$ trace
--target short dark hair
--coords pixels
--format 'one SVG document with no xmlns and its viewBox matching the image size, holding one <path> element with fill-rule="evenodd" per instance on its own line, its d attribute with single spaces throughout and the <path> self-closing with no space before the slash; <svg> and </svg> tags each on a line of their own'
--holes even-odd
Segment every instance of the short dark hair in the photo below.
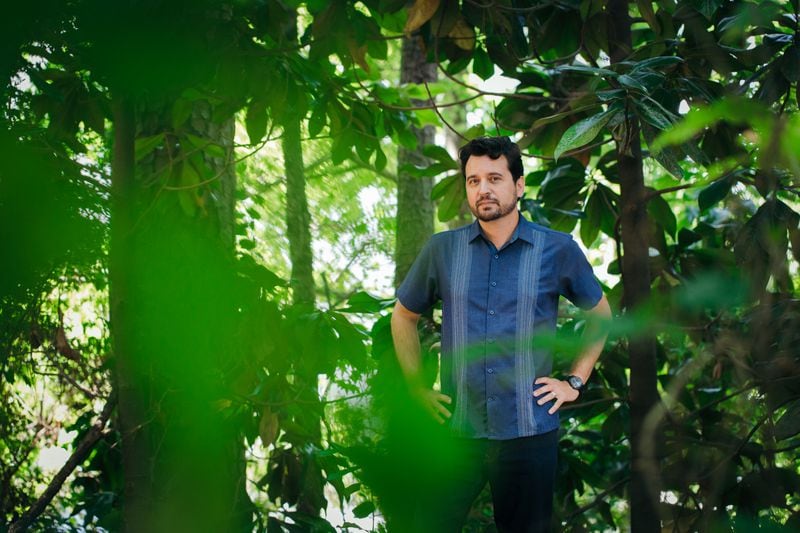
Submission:
<svg viewBox="0 0 800 533">
<path fill-rule="evenodd" d="M 462 175 L 466 178 L 465 168 L 468 160 L 471 156 L 482 156 L 487 155 L 492 159 L 498 159 L 502 154 L 506 157 L 509 170 L 515 183 L 524 173 L 520 149 L 518 145 L 512 141 L 506 136 L 498 136 L 496 137 L 480 137 L 472 140 L 460 148 L 459 155 Z"/>
</svg>

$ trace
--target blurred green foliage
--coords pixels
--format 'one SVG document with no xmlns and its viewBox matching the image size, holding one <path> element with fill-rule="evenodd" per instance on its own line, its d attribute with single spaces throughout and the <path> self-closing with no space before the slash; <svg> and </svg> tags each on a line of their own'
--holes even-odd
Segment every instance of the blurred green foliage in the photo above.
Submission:
<svg viewBox="0 0 800 533">
<path fill-rule="evenodd" d="M 800 314 L 796 290 L 800 242 L 798 203 L 798 1 L 720 1 L 668 0 L 631 2 L 633 48 L 625 61 L 609 65 L 608 3 L 585 0 L 529 2 L 378 1 L 173 2 L 72 0 L 13 3 L 2 18 L 0 56 L 5 105 L 0 120 L 0 389 L 7 400 L 0 407 L 0 514 L 10 526 L 36 500 L 52 476 L 37 459 L 44 447 L 58 443 L 61 428 L 72 433 L 73 449 L 88 431 L 113 387 L 131 392 L 79 470 L 35 524 L 37 530 L 123 529 L 135 474 L 160 482 L 148 490 L 155 529 L 332 530 L 331 522 L 296 508 L 311 479 L 302 465 L 321 467 L 334 502 L 349 510 L 344 523 L 380 512 L 390 530 L 407 530 L 426 477 L 444 474 L 453 457 L 435 427 L 416 412 L 395 366 L 388 323 L 390 300 L 369 295 L 351 272 L 322 287 L 317 310 L 289 304 L 283 245 L 257 224 L 274 225 L 282 196 L 268 185 L 281 179 L 272 156 L 259 163 L 246 155 L 276 138 L 286 117 L 302 117 L 315 154 L 317 213 L 331 224 L 318 233 L 354 256 L 387 251 L 392 227 L 384 213 L 375 225 L 360 220 L 354 197 L 381 176 L 390 180 L 395 147 L 418 148 L 408 126 L 439 121 L 432 109 L 412 110 L 412 101 L 433 96 L 442 105 L 455 84 L 472 97 L 470 72 L 485 80 L 498 71 L 518 82 L 492 109 L 479 98 L 458 105 L 486 111 L 487 119 L 463 136 L 489 131 L 517 136 L 531 161 L 523 207 L 534 220 L 564 231 L 576 230 L 587 248 L 611 241 L 620 254 L 620 183 L 616 152 L 634 121 L 641 127 L 649 219 L 650 302 L 636 313 L 624 311 L 618 257 L 609 265 L 607 294 L 621 316 L 610 325 L 611 338 L 583 401 L 565 411 L 556 501 L 558 531 L 601 531 L 627 528 L 630 466 L 629 341 L 644 333 L 656 335 L 660 404 L 647 419 L 655 460 L 647 472 L 664 491 L 657 496 L 662 525 L 673 531 L 796 530 L 800 525 L 800 477 L 795 459 L 800 442 Z M 446 77 L 434 85 L 397 87 L 390 81 L 402 30 L 413 31 Z M 431 165 L 403 171 L 441 178 L 433 193 L 441 223 L 457 217 L 464 193 L 456 166 L 445 150 L 425 146 Z M 548 339 L 562 371 L 579 345 L 584 322 L 567 307 L 557 336 Z M 113 203 L 123 150 L 132 156 L 130 194 L 122 199 L 124 217 Z M 110 308 L 109 283 L 122 274 L 127 292 L 122 322 Z M 423 329 L 430 380 L 435 380 L 436 313 Z M 477 502 L 467 527 L 475 532 L 492 527 L 487 495 Z M 122 228 L 126 252 L 122 266 L 111 260 L 113 231 Z M 311 394 L 299 377 L 312 372 L 324 377 L 327 394 Z M 326 426 L 322 447 L 310 445 L 318 419 Z M 126 426 L 125 407 L 139 411 L 139 423 Z M 120 105 L 128 110 L 133 124 L 121 124 Z M 236 247 L 223 236 L 227 224 L 235 234 Z M 232 135 L 234 119 L 247 135 Z M 130 143 L 118 133 L 131 127 Z M 299 8 L 299 29 L 290 23 Z"/>
</svg>

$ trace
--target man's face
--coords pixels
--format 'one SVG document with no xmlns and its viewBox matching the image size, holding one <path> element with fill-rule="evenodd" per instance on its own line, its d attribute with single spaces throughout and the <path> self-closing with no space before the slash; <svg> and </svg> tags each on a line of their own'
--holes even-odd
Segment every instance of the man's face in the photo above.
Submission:
<svg viewBox="0 0 800 533">
<path fill-rule="evenodd" d="M 515 210 L 517 199 L 524 193 L 524 179 L 520 178 L 515 183 L 509 170 L 507 158 L 503 155 L 496 159 L 492 159 L 488 155 L 480 156 L 472 155 L 467 161 L 465 167 L 467 200 L 472 213 L 481 221 L 491 221 L 504 217 Z"/>
</svg>

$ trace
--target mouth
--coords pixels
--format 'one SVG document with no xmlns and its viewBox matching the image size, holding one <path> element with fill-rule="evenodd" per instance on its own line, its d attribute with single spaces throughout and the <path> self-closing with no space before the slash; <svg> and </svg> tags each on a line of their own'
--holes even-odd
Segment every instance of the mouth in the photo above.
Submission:
<svg viewBox="0 0 800 533">
<path fill-rule="evenodd" d="M 479 207 L 486 205 L 494 204 L 495 205 L 499 203 L 494 200 L 487 199 L 485 200 L 481 200 L 476 203 L 476 206 Z"/>
</svg>

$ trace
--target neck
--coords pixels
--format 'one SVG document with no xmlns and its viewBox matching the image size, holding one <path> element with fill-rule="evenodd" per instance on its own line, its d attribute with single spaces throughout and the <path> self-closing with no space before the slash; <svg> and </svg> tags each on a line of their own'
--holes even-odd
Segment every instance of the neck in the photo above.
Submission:
<svg viewBox="0 0 800 533">
<path fill-rule="evenodd" d="M 494 245 L 499 250 L 510 238 L 518 224 L 519 220 L 519 211 L 516 209 L 502 217 L 491 221 L 486 221 L 478 220 L 483 233 Z"/>
</svg>

